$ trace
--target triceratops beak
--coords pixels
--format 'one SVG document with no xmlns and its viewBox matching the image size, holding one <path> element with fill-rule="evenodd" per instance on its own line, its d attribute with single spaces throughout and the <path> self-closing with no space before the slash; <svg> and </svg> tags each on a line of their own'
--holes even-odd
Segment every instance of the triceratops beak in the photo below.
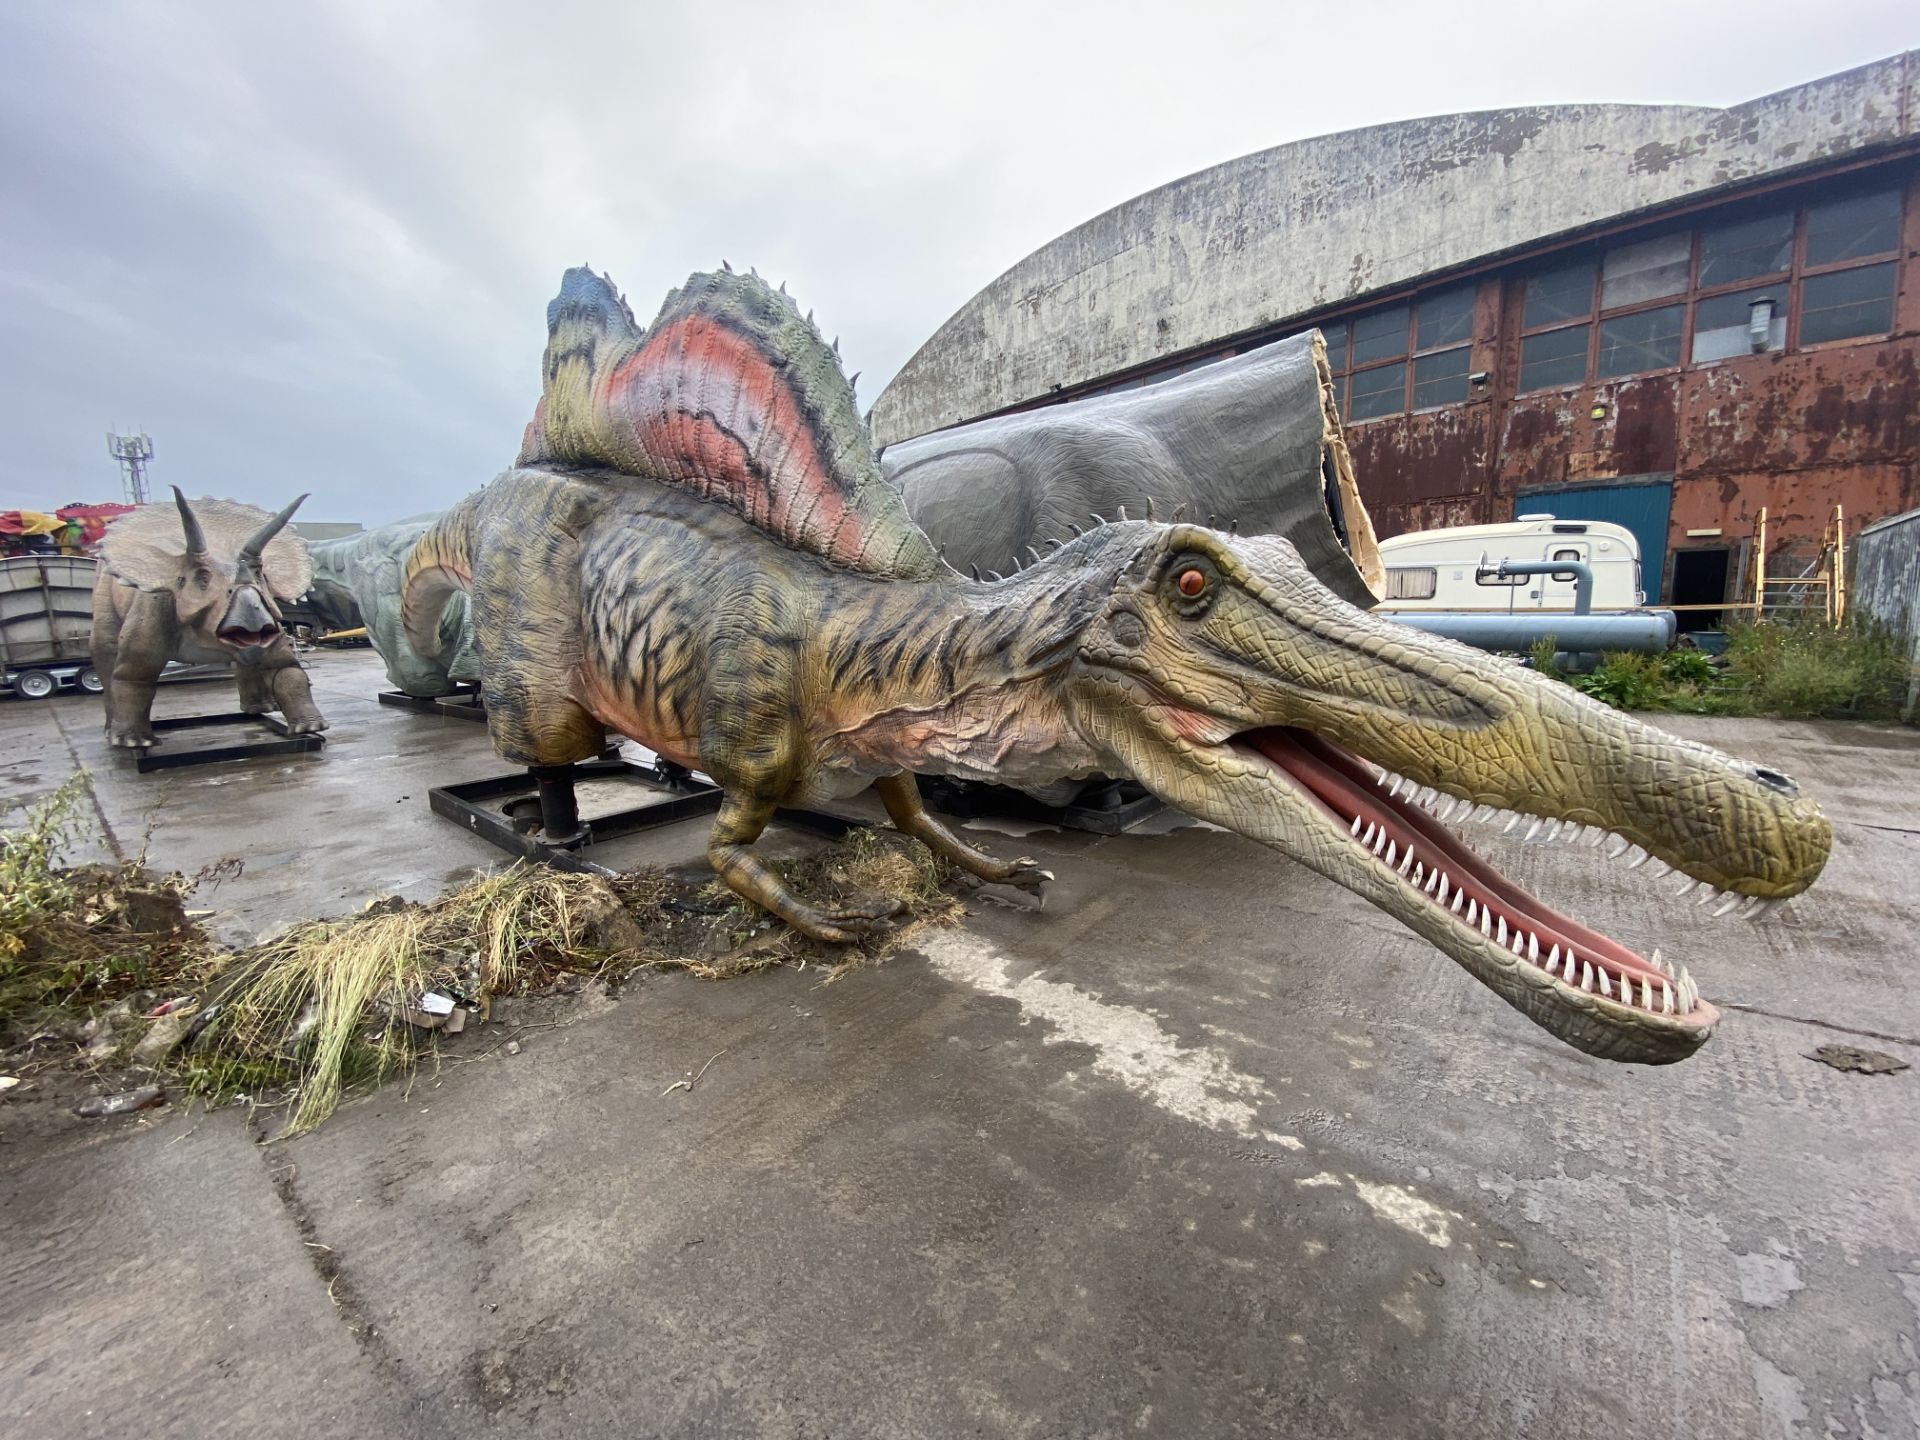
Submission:
<svg viewBox="0 0 1920 1440">
<path fill-rule="evenodd" d="M 256 564 L 260 563 L 266 546 L 285 526 L 309 494 L 302 494 L 293 500 L 254 534 L 242 549 L 240 559 Z"/>
<path fill-rule="evenodd" d="M 186 545 L 186 553 L 193 555 L 205 554 L 206 548 L 205 537 L 198 519 L 178 486 L 172 486 L 182 523 Z"/>
</svg>

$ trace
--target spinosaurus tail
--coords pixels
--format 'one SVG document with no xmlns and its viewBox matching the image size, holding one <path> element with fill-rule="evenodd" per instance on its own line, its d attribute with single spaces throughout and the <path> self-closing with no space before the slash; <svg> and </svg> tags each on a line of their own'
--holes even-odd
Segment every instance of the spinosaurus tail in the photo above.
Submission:
<svg viewBox="0 0 1920 1440">
<path fill-rule="evenodd" d="M 443 613 L 455 593 L 471 590 L 473 517 L 483 494 L 481 490 L 442 514 L 418 539 L 406 557 L 402 586 L 402 623 L 408 646 L 421 658 L 437 658 L 442 648 L 440 625 Z"/>
<path fill-rule="evenodd" d="M 838 354 L 788 296 L 755 277 L 726 272 L 696 274 L 668 297 L 652 326 L 643 333 L 611 283 L 587 268 L 570 269 L 549 309 L 543 397 L 525 434 L 519 465 L 597 465 L 682 487 L 728 507 L 781 543 L 850 570 L 888 578 L 929 579 L 945 569 L 932 543 L 910 518 L 899 494 L 885 481 Z"/>
</svg>

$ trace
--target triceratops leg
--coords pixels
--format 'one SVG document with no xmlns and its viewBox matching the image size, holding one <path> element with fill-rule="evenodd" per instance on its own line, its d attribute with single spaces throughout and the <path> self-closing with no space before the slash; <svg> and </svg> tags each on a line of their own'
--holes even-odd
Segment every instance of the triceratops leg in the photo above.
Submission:
<svg viewBox="0 0 1920 1440">
<path fill-rule="evenodd" d="M 272 690 L 273 702 L 285 717 L 290 733 L 301 734 L 326 730 L 328 725 L 312 698 L 309 678 L 303 667 L 295 663 L 268 670 L 266 674 Z"/>
<path fill-rule="evenodd" d="M 927 811 L 913 775 L 905 772 L 876 780 L 873 788 L 880 796 L 896 829 L 918 839 L 936 854 L 985 882 L 1006 884 L 1039 896 L 1043 884 L 1055 877 L 1027 856 L 1004 862 L 965 842 Z"/>
<path fill-rule="evenodd" d="M 738 797 L 729 792 L 716 816 L 709 840 L 708 857 L 715 870 L 732 889 L 814 939 L 843 945 L 884 927 L 886 921 L 906 908 L 899 900 L 878 901 L 867 905 L 850 905 L 827 913 L 800 900 L 752 848 L 772 817 L 776 807 L 772 801 Z"/>
<path fill-rule="evenodd" d="M 235 666 L 241 713 L 252 715 L 266 714 L 278 708 L 268 673 L 261 666 L 241 663 Z"/>
</svg>

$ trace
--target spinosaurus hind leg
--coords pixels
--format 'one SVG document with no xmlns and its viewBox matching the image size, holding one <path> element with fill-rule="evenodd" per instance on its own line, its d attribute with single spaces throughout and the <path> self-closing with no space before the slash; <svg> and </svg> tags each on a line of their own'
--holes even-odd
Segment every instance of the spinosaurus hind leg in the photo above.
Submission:
<svg viewBox="0 0 1920 1440">
<path fill-rule="evenodd" d="M 895 827 L 925 844 L 931 851 L 987 883 L 1006 884 L 1039 897 L 1044 883 L 1055 877 L 1027 856 L 1004 862 L 960 839 L 926 809 L 914 776 L 908 772 L 876 780 L 873 787 L 880 796 Z"/>
</svg>

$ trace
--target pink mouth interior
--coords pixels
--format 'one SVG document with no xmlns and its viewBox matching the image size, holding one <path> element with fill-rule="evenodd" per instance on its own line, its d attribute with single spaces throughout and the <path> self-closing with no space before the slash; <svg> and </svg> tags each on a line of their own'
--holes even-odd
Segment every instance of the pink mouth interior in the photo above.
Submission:
<svg viewBox="0 0 1920 1440">
<path fill-rule="evenodd" d="M 241 646 L 263 645 L 271 642 L 280 633 L 279 626 L 270 626 L 257 630 L 248 630 L 237 628 L 227 628 L 218 632 L 220 639 L 228 643 Z"/>
<path fill-rule="evenodd" d="M 1684 1024 L 1710 1024 L 1717 1016 L 1712 1007 L 1698 1000 L 1685 1014 L 1678 999 L 1671 1015 L 1664 1012 L 1663 987 L 1673 983 L 1665 972 L 1623 945 L 1553 909 L 1499 873 L 1423 809 L 1380 788 L 1376 775 L 1352 754 L 1314 734 L 1292 727 L 1272 727 L 1240 734 L 1232 743 L 1256 752 L 1284 772 L 1370 855 L 1383 859 L 1373 842 L 1382 832 L 1392 848 L 1396 870 L 1410 849 L 1415 859 L 1402 881 L 1465 924 L 1468 913 L 1485 911 L 1495 944 L 1504 924 L 1508 949 L 1518 937 L 1517 957 L 1579 990 L 1581 965 L 1593 966 L 1592 992 Z M 1439 869 L 1449 891 L 1444 904 L 1412 877 Z M 1454 895 L 1463 892 L 1466 898 L 1454 909 Z M 1558 967 L 1548 968 L 1557 946 Z"/>
</svg>

